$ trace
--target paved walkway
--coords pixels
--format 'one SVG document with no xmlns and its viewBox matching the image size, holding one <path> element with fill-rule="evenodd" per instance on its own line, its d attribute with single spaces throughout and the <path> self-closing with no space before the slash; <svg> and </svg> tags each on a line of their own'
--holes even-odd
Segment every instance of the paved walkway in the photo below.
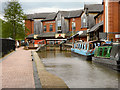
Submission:
<svg viewBox="0 0 120 90">
<path fill-rule="evenodd" d="M 28 50 L 23 50 L 23 48 L 21 47 L 19 48 L 9 56 L 2 61 L 2 88 L 35 88 L 34 82 L 33 69 L 31 57 L 31 52 Z"/>
</svg>

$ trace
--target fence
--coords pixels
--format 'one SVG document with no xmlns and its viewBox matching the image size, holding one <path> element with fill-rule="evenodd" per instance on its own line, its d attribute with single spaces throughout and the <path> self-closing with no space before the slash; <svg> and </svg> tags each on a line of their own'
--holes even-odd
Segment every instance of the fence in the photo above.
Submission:
<svg viewBox="0 0 120 90">
<path fill-rule="evenodd" d="M 12 51 L 15 50 L 15 40 L 9 39 L 0 39 L 0 57 L 2 57 Z"/>
</svg>

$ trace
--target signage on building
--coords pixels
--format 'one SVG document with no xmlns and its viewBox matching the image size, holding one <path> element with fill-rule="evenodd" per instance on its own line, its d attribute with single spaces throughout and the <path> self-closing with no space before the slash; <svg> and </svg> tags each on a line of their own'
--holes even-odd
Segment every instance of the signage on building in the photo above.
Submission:
<svg viewBox="0 0 120 90">
<path fill-rule="evenodd" d="M 65 38 L 65 34 L 55 34 L 55 38 L 60 38 L 61 37 Z"/>
<path fill-rule="evenodd" d="M 116 38 L 120 38 L 120 34 L 116 34 L 115 37 Z"/>
<path fill-rule="evenodd" d="M 44 22 L 47 23 L 55 23 L 55 21 L 51 21 L 49 22 Z"/>
<path fill-rule="evenodd" d="M 34 35 L 34 39 L 37 39 L 37 36 L 39 35 Z"/>
</svg>

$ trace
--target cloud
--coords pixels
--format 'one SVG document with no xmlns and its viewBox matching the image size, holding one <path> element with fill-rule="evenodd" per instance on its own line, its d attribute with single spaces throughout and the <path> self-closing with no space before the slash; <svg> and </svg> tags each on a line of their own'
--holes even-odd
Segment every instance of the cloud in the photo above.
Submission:
<svg viewBox="0 0 120 90">
<path fill-rule="evenodd" d="M 18 0 L 21 2 L 96 2 L 101 3 L 103 1 L 101 0 L 73 0 L 75 1 L 71 0 Z"/>
<path fill-rule="evenodd" d="M 83 8 L 84 4 L 85 3 L 78 2 L 80 3 L 76 2 L 36 2 L 38 3 L 34 2 L 21 2 L 23 9 L 25 13 L 31 13 L 46 12 L 56 12 L 60 10 L 74 10 Z"/>
<path fill-rule="evenodd" d="M 83 9 L 81 8 L 76 8 L 72 9 L 74 8 L 65 9 L 61 8 L 62 9 L 58 8 L 50 7 L 52 8 L 40 8 L 30 9 L 26 11 L 23 11 L 27 13 L 26 14 L 41 13 L 44 12 L 52 12 L 65 11 L 74 10 Z"/>
<path fill-rule="evenodd" d="M 69 10 L 74 10 L 83 9 L 85 3 L 102 3 L 102 0 L 73 0 L 75 1 L 71 0 L 17 0 L 21 3 L 24 13 L 27 14 L 33 13 L 52 12 L 56 12 L 60 10 L 66 10 L 64 11 Z M 11 0 L 2 0 L 2 5 L 1 4 L 0 2 L 0 10 L 3 15 L 4 11 L 3 10 L 6 5 L 5 6 L 5 2 L 9 1 Z M 2 10 L 1 11 L 1 6 L 2 6 Z M 1 16 L 3 16 L 2 14 Z"/>
</svg>

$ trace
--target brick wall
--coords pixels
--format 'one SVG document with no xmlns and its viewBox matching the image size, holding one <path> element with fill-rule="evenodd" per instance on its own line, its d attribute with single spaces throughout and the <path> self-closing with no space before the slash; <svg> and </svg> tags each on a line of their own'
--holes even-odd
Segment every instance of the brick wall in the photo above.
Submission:
<svg viewBox="0 0 120 90">
<path fill-rule="evenodd" d="M 103 13 L 99 15 L 96 19 L 96 24 L 102 22 L 100 21 L 104 21 L 104 14 Z"/>
<path fill-rule="evenodd" d="M 78 18 L 71 18 L 70 20 L 69 27 L 69 31 L 72 31 L 72 22 L 75 22 L 76 27 L 75 31 L 81 31 L 82 30 L 81 27 L 81 17 L 76 17 Z M 87 29 L 82 29 L 85 30 Z"/>
<path fill-rule="evenodd" d="M 115 2 L 111 1 L 113 2 L 109 1 L 108 4 L 108 30 L 107 39 L 109 40 L 113 39 L 113 41 L 116 41 L 115 36 L 115 32 L 119 33 L 120 31 L 120 3 L 115 1 L 118 1 L 116 0 L 113 1 Z M 106 4 L 105 0 L 104 1 L 104 18 L 105 16 L 105 11 L 106 13 L 105 8 L 105 2 Z M 104 24 L 104 32 L 106 31 L 105 25 L 107 24 Z M 104 19 L 104 23 L 105 23 L 105 17 Z"/>
<path fill-rule="evenodd" d="M 120 32 L 120 0 L 118 6 L 119 7 L 118 12 L 118 32 Z"/>
<path fill-rule="evenodd" d="M 55 32 L 56 30 L 55 24 L 55 20 L 51 20 L 53 21 L 43 21 L 43 31 L 44 33 L 49 32 Z M 50 25 L 53 25 L 53 31 L 50 31 Z M 46 29 L 47 28 L 45 32 L 44 30 L 44 26 L 46 25 Z"/>
<path fill-rule="evenodd" d="M 29 35 L 34 33 L 34 21 L 30 20 L 25 20 L 25 25 L 28 30 L 29 28 L 29 33 L 26 29 L 25 31 L 26 35 Z"/>
<path fill-rule="evenodd" d="M 118 32 L 118 10 L 119 6 L 118 8 L 119 3 L 117 2 L 109 2 L 108 5 L 108 31 L 111 32 Z"/>
<path fill-rule="evenodd" d="M 119 2 L 114 2 L 116 1 L 112 2 L 108 2 L 108 32 L 120 32 L 120 6 Z M 105 11 L 106 13 L 105 8 L 105 3 L 107 2 L 104 2 L 104 18 L 105 16 Z M 105 24 L 104 27 L 104 33 L 106 31 L 105 28 Z M 105 17 L 104 19 L 104 24 L 105 22 Z M 105 1 L 106 0 L 104 0 L 104 1 Z"/>
</svg>

